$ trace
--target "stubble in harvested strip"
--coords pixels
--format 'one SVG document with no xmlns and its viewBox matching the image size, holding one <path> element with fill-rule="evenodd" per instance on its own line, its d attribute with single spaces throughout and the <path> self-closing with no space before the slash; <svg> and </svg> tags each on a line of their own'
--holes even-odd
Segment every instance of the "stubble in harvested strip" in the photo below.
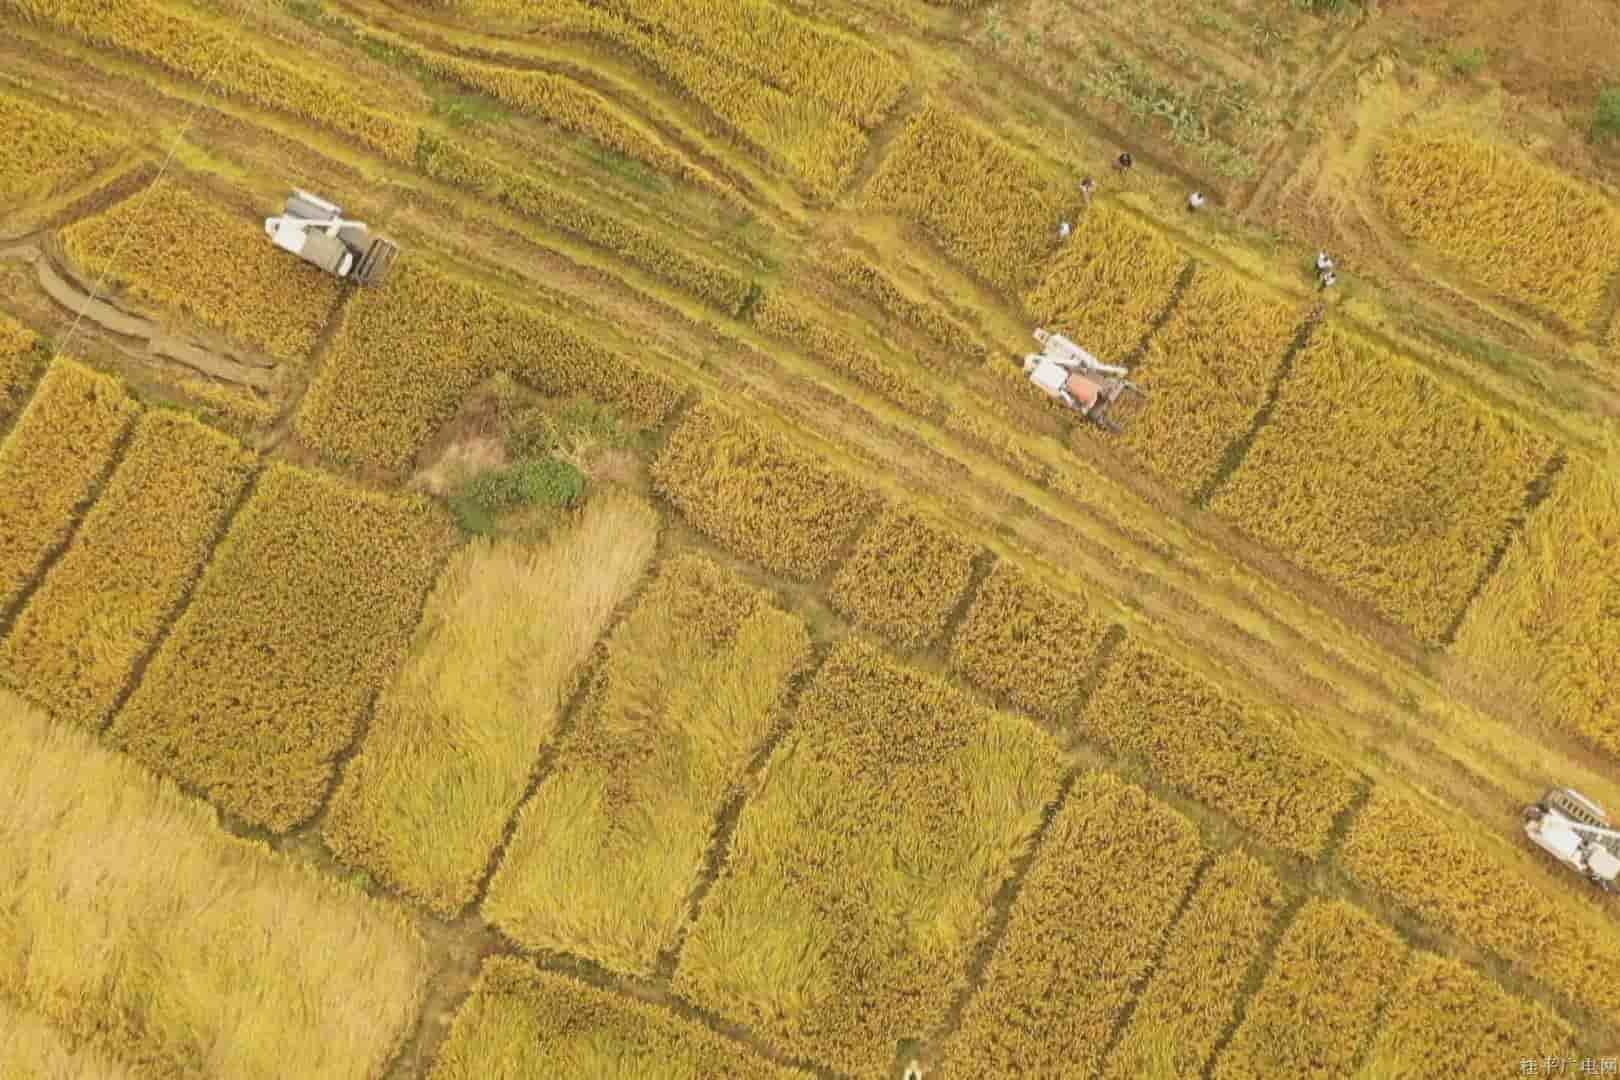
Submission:
<svg viewBox="0 0 1620 1080">
<path fill-rule="evenodd" d="M 1283 1075 L 1330 1079 L 1347 1077 L 1372 1032 L 1380 1010 L 1401 978 L 1410 953 L 1391 930 L 1364 912 L 1341 901 L 1312 898 L 1301 908 L 1277 947 L 1270 970 L 1257 994 L 1248 1004 L 1242 1024 L 1215 1064 L 1214 1080 L 1238 1080 Z"/>
<path fill-rule="evenodd" d="M 125 454 L 60 561 L 49 572 L 0 648 L 0 665 L 32 701 L 59 717 L 99 729 L 140 656 L 153 642 L 207 556 L 225 516 L 247 483 L 256 457 L 233 440 L 181 414 L 157 410 L 141 416 Z"/>
<path fill-rule="evenodd" d="M 98 480 L 110 466 L 116 450 L 140 409 L 126 394 L 120 382 L 69 360 L 56 360 L 44 376 L 31 400 L 0 447 L 0 611 L 15 603 L 52 550 L 69 536 L 79 504 L 90 497 Z"/>
<path fill-rule="evenodd" d="M 1461 610 L 1530 482 L 1553 452 L 1549 441 L 1440 383 L 1413 363 L 1328 324 L 1317 328 L 1282 387 L 1274 414 L 1258 435 L 1241 466 L 1211 502 L 1216 511 L 1431 644 L 1439 641 Z"/>
<path fill-rule="evenodd" d="M 974 556 L 983 549 L 946 529 L 943 524 L 908 511 L 890 509 L 863 535 L 854 552 L 834 577 L 830 593 L 833 606 L 857 623 L 907 650 L 931 645 L 945 629 L 946 620 L 969 583 Z"/>
<path fill-rule="evenodd" d="M 139 1075 L 361 1079 L 378 1076 L 416 1019 L 430 965 L 426 947 L 402 911 L 255 843 L 228 836 L 211 810 L 75 729 L 51 723 L 10 696 L 0 693 L 0 790 L 7 793 L 6 813 L 0 816 L 0 880 L 5 881 L 6 918 L 0 921 L 0 998 L 10 998 L 75 1038 L 87 1038 L 118 1060 L 140 1064 Z"/>
<path fill-rule="evenodd" d="M 897 1037 L 933 1029 L 944 1017 L 953 994 L 965 985 L 970 954 L 988 929 L 990 901 L 1038 826 L 1041 808 L 1055 797 L 1062 760 L 1054 743 L 1028 721 L 987 710 L 941 680 L 900 666 L 870 645 L 851 638 L 834 648 L 803 692 L 791 729 L 741 816 L 725 866 L 685 944 L 674 985 L 683 995 L 753 1029 L 782 1049 L 861 1076 L 887 1075 Z"/>
<path fill-rule="evenodd" d="M 1056 592 L 1013 565 L 1001 560 L 984 581 L 951 643 L 950 666 L 981 689 L 1004 696 L 1012 703 L 1050 720 L 1068 724 L 1086 687 L 1084 681 L 1110 624 L 1080 599 Z"/>
<path fill-rule="evenodd" d="M 953 1080 L 991 1076 L 1066 1076 L 1094 1074 L 1113 1026 L 1128 1003 L 1133 985 L 1146 973 L 1204 854 L 1193 824 L 1139 789 L 1105 772 L 1082 775 L 1051 826 L 1013 906 L 1005 932 L 957 1029 L 944 1045 L 941 1077 Z"/>
<path fill-rule="evenodd" d="M 1181 791 L 1224 812 L 1271 843 L 1305 857 L 1316 857 L 1326 844 L 1335 818 L 1349 805 L 1356 791 L 1356 778 L 1335 762 L 1306 748 L 1275 714 L 1234 696 L 1208 678 L 1134 642 L 1125 642 L 1087 704 L 1084 727 L 1118 752 L 1144 756 L 1155 774 Z"/>
<path fill-rule="evenodd" d="M 811 1074 L 773 1065 L 742 1046 L 710 1031 L 707 1027 L 631 997 L 593 987 L 568 976 L 542 971 L 514 957 L 497 956 L 485 960 L 473 992 L 457 1013 L 447 1039 L 436 1056 L 429 1080 L 487 1080 L 492 1077 L 587 1077 L 600 1080 L 807 1080 Z"/>
<path fill-rule="evenodd" d="M 570 738 L 561 749 L 552 773 L 524 808 L 481 913 L 522 946 L 582 954 L 613 970 L 650 976 L 660 951 L 675 945 L 719 810 L 766 736 L 788 679 L 809 660 L 810 640 L 801 620 L 772 606 L 767 595 L 700 557 L 685 554 L 668 563 L 608 644 L 607 659 Z"/>
<path fill-rule="evenodd" d="M 328 477 L 275 462 L 267 468 L 212 559 L 189 604 L 109 730 L 112 740 L 150 766 L 200 788 L 211 800 L 252 823 L 283 832 L 315 813 L 328 785 L 335 758 L 351 741 L 363 710 L 403 653 L 432 577 L 454 539 L 444 512 L 426 499 L 376 494 Z"/>
<path fill-rule="evenodd" d="M 120 142 L 91 124 L 57 109 L 43 107 L 15 94 L 0 92 L 0 144 L 7 148 L 0 160 L 0 198 L 15 206 L 29 198 L 47 195 L 87 176 L 119 150 Z"/>
<path fill-rule="evenodd" d="M 655 488 L 675 505 L 693 526 L 741 556 L 772 570 L 805 581 L 821 576 L 868 512 L 878 505 L 878 496 L 807 451 L 707 399 L 695 405 L 672 435 L 651 469 Z"/>
<path fill-rule="evenodd" d="M 8 422 L 24 405 L 44 363 L 43 352 L 39 339 L 28 328 L 0 311 L 0 432 L 4 432 Z"/>
<path fill-rule="evenodd" d="M 611 614 L 641 579 L 654 553 L 659 522 L 652 508 L 637 498 L 608 490 L 589 500 L 579 518 L 538 548 L 477 542 L 455 554 L 428 602 L 416 644 L 396 680 L 379 700 L 366 742 L 347 770 L 324 825 L 324 837 L 333 850 L 449 918 L 469 902 L 507 823 L 519 803 L 540 748 L 550 740 L 589 655 Z"/>
<path fill-rule="evenodd" d="M 1620 932 L 1602 912 L 1578 897 L 1555 894 L 1478 843 L 1460 835 L 1459 829 L 1400 797 L 1377 790 L 1348 833 L 1338 860 L 1352 876 L 1409 912 L 1510 963 L 1514 968 L 1573 1002 L 1598 1011 L 1612 1022 L 1620 1019 Z"/>
<path fill-rule="evenodd" d="M 15 1080 L 134 1080 L 135 1074 L 95 1047 L 82 1045 L 35 1014 L 22 1011 L 0 998 L 0 1075 Z"/>
<path fill-rule="evenodd" d="M 968 362 L 982 362 L 988 353 L 965 326 L 944 311 L 933 300 L 917 298 L 888 274 L 859 255 L 841 251 L 827 256 L 823 266 L 840 282 L 848 286 L 900 321 L 924 333 L 940 347 L 920 357 L 924 364 L 933 369 L 951 369 Z"/>
</svg>

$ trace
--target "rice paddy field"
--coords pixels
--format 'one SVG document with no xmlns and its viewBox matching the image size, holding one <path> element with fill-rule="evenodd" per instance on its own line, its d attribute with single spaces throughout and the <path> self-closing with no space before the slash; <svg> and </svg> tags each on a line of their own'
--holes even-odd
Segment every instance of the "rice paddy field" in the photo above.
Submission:
<svg viewBox="0 0 1620 1080">
<path fill-rule="evenodd" d="M 1620 149 L 1600 101 L 1620 75 L 1620 24 L 1576 0 L 1551 0 L 1545 29 L 1509 18 L 1502 4 L 1013 0 L 0 0 L 0 743 L 0 1076 L 403 1080 L 511 1078 L 1332 1077 L 1603 1075 L 1620 1062 L 1620 902 L 1529 843 L 1519 813 L 1550 787 L 1574 787 L 1620 818 Z M 295 188 L 329 199 L 402 252 L 380 284 L 345 282 L 271 245 L 262 227 Z M 1022 375 L 1036 327 L 1063 333 L 1136 382 L 1109 431 L 1049 400 Z M 1311 260 L 1325 249 L 1339 281 L 1319 290 Z"/>
</svg>

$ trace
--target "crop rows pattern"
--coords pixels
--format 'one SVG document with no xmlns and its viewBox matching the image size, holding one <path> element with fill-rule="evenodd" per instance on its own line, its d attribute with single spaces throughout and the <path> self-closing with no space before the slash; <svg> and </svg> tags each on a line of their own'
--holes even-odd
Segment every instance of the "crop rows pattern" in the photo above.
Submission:
<svg viewBox="0 0 1620 1080">
<path fill-rule="evenodd" d="M 926 367 L 935 370 L 948 370 L 967 363 L 982 363 L 987 357 L 987 351 L 960 322 L 943 311 L 936 302 L 914 297 L 882 269 L 858 254 L 842 251 L 830 255 L 824 268 L 840 283 L 850 288 L 902 322 L 923 333 L 939 346 L 941 351 L 931 350 L 919 358 Z"/>
<path fill-rule="evenodd" d="M 863 628 L 878 634 L 903 649 L 916 649 L 932 644 L 945 629 L 946 620 L 968 585 L 974 558 L 980 548 L 934 522 L 909 511 L 887 510 L 861 540 L 832 582 L 829 595 L 834 606 Z"/>
<path fill-rule="evenodd" d="M 0 432 L 4 431 L 9 420 L 23 408 L 43 365 L 41 354 L 41 344 L 34 332 L 0 311 Z"/>
<path fill-rule="evenodd" d="M 121 142 L 91 123 L 57 109 L 43 107 L 0 88 L 0 142 L 7 150 L 0 162 L 0 198 L 10 202 L 48 195 L 91 174 L 119 150 Z"/>
</svg>

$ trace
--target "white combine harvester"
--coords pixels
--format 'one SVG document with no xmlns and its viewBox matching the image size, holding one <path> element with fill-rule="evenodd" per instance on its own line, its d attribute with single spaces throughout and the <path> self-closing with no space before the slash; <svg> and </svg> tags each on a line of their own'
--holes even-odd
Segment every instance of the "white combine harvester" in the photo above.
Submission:
<svg viewBox="0 0 1620 1080">
<path fill-rule="evenodd" d="M 1616 830 L 1605 813 L 1597 804 L 1569 788 L 1557 788 L 1548 790 L 1539 802 L 1523 810 L 1524 829 L 1530 840 L 1557 859 L 1611 893 L 1620 892 L 1620 830 Z"/>
<path fill-rule="evenodd" d="M 1118 434 L 1121 428 L 1106 414 L 1126 391 L 1145 397 L 1147 393 L 1123 377 L 1128 374 L 1126 368 L 1106 365 L 1064 336 L 1036 328 L 1033 336 L 1043 347 L 1040 353 L 1025 355 L 1022 369 L 1033 384 L 1054 399 L 1107 430 Z M 1093 375 L 1108 376 L 1094 379 Z"/>
<path fill-rule="evenodd" d="M 372 237 L 364 223 L 342 219 L 340 207 L 296 188 L 287 200 L 284 214 L 265 219 L 265 231 L 275 246 L 296 255 L 341 279 L 361 285 L 380 285 L 398 253 L 397 246 L 387 239 Z"/>
</svg>

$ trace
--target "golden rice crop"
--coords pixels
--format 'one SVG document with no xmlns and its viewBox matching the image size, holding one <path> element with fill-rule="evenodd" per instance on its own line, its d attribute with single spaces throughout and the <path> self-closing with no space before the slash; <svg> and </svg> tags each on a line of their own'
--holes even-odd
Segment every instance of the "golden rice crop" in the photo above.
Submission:
<svg viewBox="0 0 1620 1080">
<path fill-rule="evenodd" d="M 1214 861 L 1171 931 L 1164 951 L 1107 1063 L 1104 1076 L 1122 1079 L 1147 1075 L 1200 1075 L 1228 1024 L 1235 1016 L 1241 985 L 1252 962 L 1259 958 L 1265 937 L 1281 913 L 1283 896 L 1277 876 L 1252 856 L 1235 850 Z M 1147 1072 L 1166 1047 L 1170 1055 L 1159 1074 Z"/>
<path fill-rule="evenodd" d="M 0 448 L 0 612 L 14 603 L 53 549 L 67 540 L 81 504 L 93 495 L 96 485 L 112 465 L 119 446 L 140 409 L 119 381 L 69 360 L 54 360 Z"/>
<path fill-rule="evenodd" d="M 96 1048 L 80 1044 L 32 1013 L 22 1012 L 0 997 L 0 1075 L 17 1080 L 133 1080 L 133 1073 Z"/>
<path fill-rule="evenodd" d="M 1411 913 L 1504 960 L 1570 1000 L 1596 1009 L 1612 1020 L 1620 1017 L 1620 933 L 1608 922 L 1570 898 L 1550 899 L 1542 887 L 1457 829 L 1399 796 L 1378 790 L 1354 821 L 1338 858 L 1349 874 Z"/>
<path fill-rule="evenodd" d="M 950 368 L 961 363 L 981 362 L 987 358 L 987 351 L 962 324 L 948 314 L 933 300 L 916 298 L 894 278 L 858 254 L 842 251 L 831 254 L 823 266 L 839 282 L 851 288 L 900 321 L 924 333 L 940 346 L 944 353 L 931 351 L 921 358 L 926 366 L 936 369 Z"/>
<path fill-rule="evenodd" d="M 587 956 L 612 970 L 651 976 L 660 952 L 676 946 L 719 810 L 765 738 L 788 679 L 810 660 L 810 637 L 799 618 L 771 606 L 769 595 L 706 560 L 686 554 L 668 562 L 607 645 L 607 658 L 572 734 L 561 748 L 552 771 L 523 810 L 481 912 L 510 938 L 528 948 L 557 950 Z"/>
<path fill-rule="evenodd" d="M 6 813 L 0 816 L 0 880 L 5 881 L 6 917 L 0 921 L 0 999 L 10 998 L 74 1039 L 87 1040 L 143 1077 L 378 1077 L 416 1021 L 430 966 L 427 948 L 403 911 L 313 870 L 306 862 L 227 834 L 213 811 L 82 732 L 50 721 L 0 692 L 0 791 L 6 792 Z M 8 1038 L 0 1021 L 0 1047 Z"/>
<path fill-rule="evenodd" d="M 1210 265 L 1199 268 L 1168 321 L 1150 339 L 1146 353 L 1130 377 L 1150 395 L 1134 410 L 1121 440 L 1183 495 L 1193 496 L 1215 477 L 1228 447 L 1246 432 L 1265 399 L 1271 379 L 1280 366 L 1302 314 L 1288 304 L 1267 297 L 1235 275 Z"/>
<path fill-rule="evenodd" d="M 3 312 L 0 312 L 0 434 L 4 434 L 9 419 L 22 409 L 46 358 L 44 346 L 33 332 Z"/>
<path fill-rule="evenodd" d="M 1057 746 L 1030 722 L 980 707 L 940 678 L 902 667 L 865 642 L 848 638 L 835 647 L 802 693 L 791 730 L 766 767 L 759 789 L 743 810 L 725 865 L 686 941 L 674 983 L 680 994 L 754 1029 L 786 1051 L 818 1060 L 846 1073 L 879 1076 L 891 1066 L 896 1034 L 930 1031 L 944 1018 L 953 992 L 965 985 L 968 957 L 988 927 L 989 905 L 1057 790 L 1061 761 Z"/>
<path fill-rule="evenodd" d="M 386 287 L 361 291 L 346 307 L 338 330 L 293 423 L 300 439 L 324 453 L 345 461 L 390 470 L 403 469 L 440 426 L 453 416 L 467 392 L 498 370 L 549 395 L 583 394 L 617 409 L 631 422 L 649 427 L 658 424 L 677 404 L 682 390 L 675 382 L 583 337 L 543 312 L 516 305 L 414 260 L 393 270 Z"/>
<path fill-rule="evenodd" d="M 1083 718 L 1086 729 L 1118 752 L 1144 756 L 1157 776 L 1183 792 L 1226 813 L 1273 844 L 1306 857 L 1318 856 L 1326 845 L 1335 817 L 1348 806 L 1356 791 L 1356 779 L 1339 764 L 1306 748 L 1276 715 L 1231 694 L 1211 680 L 1134 641 L 1124 642 L 1091 697 Z"/>
<path fill-rule="evenodd" d="M 1620 455 L 1604 459 L 1573 458 L 1554 482 L 1553 489 L 1509 547 L 1501 564 L 1475 600 L 1462 624 L 1453 651 L 1486 672 L 1533 691 L 1538 707 L 1595 746 L 1620 758 Z"/>
<path fill-rule="evenodd" d="M 110 279 L 127 287 L 136 298 L 182 311 L 208 326 L 287 361 L 307 361 L 320 331 L 335 308 L 342 286 L 336 278 L 265 243 L 260 222 L 241 216 L 173 182 L 162 180 L 102 213 L 71 225 L 61 234 L 68 257 L 87 275 L 99 277 L 123 247 Z M 229 272 L 223 272 L 222 259 L 228 260 Z"/>
<path fill-rule="evenodd" d="M 1214 1066 L 1214 1080 L 1279 1076 L 1338 1078 L 1348 1076 L 1377 1020 L 1379 1011 L 1399 981 L 1410 954 L 1392 930 L 1348 903 L 1313 897 L 1301 908 L 1283 936 L 1261 988 L 1249 1002 L 1242 1023 Z"/>
<path fill-rule="evenodd" d="M 1204 853 L 1195 827 L 1185 817 L 1108 773 L 1091 772 L 1079 778 L 1052 824 L 1011 908 L 1005 932 L 986 968 L 983 982 L 943 1049 L 942 1078 L 1094 1075 L 1113 1027 L 1132 996 L 1134 984 L 1147 973 Z"/>
<path fill-rule="evenodd" d="M 0 144 L 7 148 L 0 160 L 0 197 L 13 207 L 29 199 L 50 194 L 88 176 L 115 155 L 124 143 L 92 124 L 58 109 L 43 107 L 17 95 L 0 91 Z"/>
<path fill-rule="evenodd" d="M 1448 388 L 1413 363 L 1329 324 L 1318 327 L 1282 386 L 1274 413 L 1232 478 L 1217 492 L 1211 506 L 1244 529 L 1428 642 L 1438 642 L 1463 607 L 1529 483 L 1553 452 L 1550 441 Z"/>
<path fill-rule="evenodd" d="M 994 419 L 953 405 L 947 410 L 943 424 L 945 430 L 992 457 L 1027 479 L 1038 484 L 1047 484 L 1056 471 L 1037 458 L 1028 448 L 1028 436 Z"/>
<path fill-rule="evenodd" d="M 60 561 L 53 566 L 0 647 L 0 664 L 27 698 L 55 715 L 98 730 L 142 653 L 152 644 L 206 558 L 225 516 L 247 483 L 256 458 L 235 441 L 181 414 L 156 410 L 139 418 L 127 449 Z"/>
<path fill-rule="evenodd" d="M 1395 1080 L 1438 1075 L 1485 1076 L 1506 1071 L 1506 1065 L 1532 1057 L 1575 1058 L 1575 1032 L 1568 1024 L 1536 1003 L 1512 996 L 1486 977 L 1454 959 L 1430 953 L 1416 954 L 1407 978 L 1386 1008 L 1367 1068 L 1374 1076 Z"/>
<path fill-rule="evenodd" d="M 875 209 L 894 211 L 921 227 L 948 255 L 1003 292 L 1020 293 L 1035 268 L 1056 242 L 1057 225 L 1067 206 L 1063 186 L 1050 182 L 1038 165 L 1009 144 L 976 128 L 954 108 L 932 102 L 914 114 L 883 160 L 868 187 L 865 201 Z"/>
<path fill-rule="evenodd" d="M 150 766 L 201 789 L 212 800 L 251 823 L 282 832 L 312 816 L 325 796 L 336 756 L 350 744 L 364 709 L 402 655 L 418 616 L 418 607 L 453 539 L 453 530 L 440 508 L 424 498 L 386 495 L 359 489 L 276 461 L 267 467 L 212 559 L 186 609 L 109 730 L 113 741 Z"/>
<path fill-rule="evenodd" d="M 485 959 L 472 993 L 458 1012 L 428 1075 L 431 1080 L 487 1080 L 496 1076 L 581 1077 L 608 1080 L 808 1080 L 810 1074 L 770 1064 L 742 1046 L 665 1009 L 589 985 L 567 976 L 543 971 L 514 957 L 496 956 Z"/>
<path fill-rule="evenodd" d="M 1037 323 L 1049 330 L 1061 332 L 1106 363 L 1117 364 L 1147 336 L 1152 318 L 1165 308 L 1189 257 L 1159 232 L 1143 224 L 1123 210 L 1100 206 L 1089 209 L 1054 257 L 1046 262 L 1041 278 L 1024 297 L 1024 306 Z"/>
<path fill-rule="evenodd" d="M 833 580 L 828 595 L 834 607 L 860 626 L 907 650 L 930 646 L 945 629 L 946 620 L 968 585 L 974 557 L 982 548 L 946 529 L 942 524 L 908 511 L 889 508 L 862 537 Z"/>
<path fill-rule="evenodd" d="M 538 548 L 476 542 L 455 554 L 428 601 L 411 655 L 378 703 L 363 746 L 351 762 L 331 803 L 322 834 L 333 851 L 441 914 L 453 918 L 470 900 L 508 821 L 519 806 L 539 749 L 551 739 L 597 639 L 614 611 L 640 580 L 654 554 L 659 520 L 645 501 L 610 490 L 589 499 L 579 517 Z"/>
<path fill-rule="evenodd" d="M 1080 599 L 1059 593 L 1010 564 L 999 560 L 979 589 L 951 643 L 950 667 L 981 689 L 1006 697 L 1010 702 L 1047 719 L 1067 724 L 1071 721 L 1093 659 L 1110 624 Z"/>
<path fill-rule="evenodd" d="M 339 81 L 283 61 L 218 17 L 187 8 L 182 12 L 154 0 L 0 0 L 0 9 L 72 33 L 95 46 L 131 54 L 188 79 L 212 78 L 209 85 L 243 101 L 328 126 L 399 162 L 409 162 L 416 150 L 416 126 L 361 106 Z"/>
<path fill-rule="evenodd" d="M 695 528 L 742 556 L 769 569 L 802 580 L 812 580 L 824 573 L 866 515 L 878 506 L 879 496 L 784 437 L 772 434 L 707 398 L 694 405 L 671 436 L 651 468 L 656 491 L 670 500 Z"/>
<path fill-rule="evenodd" d="M 1402 128 L 1375 155 L 1376 189 L 1386 210 L 1401 229 L 1436 250 L 1470 276 L 1508 298 L 1534 307 L 1582 332 L 1602 307 L 1607 286 L 1620 262 L 1620 211 L 1597 191 L 1551 169 L 1457 131 Z"/>
</svg>

